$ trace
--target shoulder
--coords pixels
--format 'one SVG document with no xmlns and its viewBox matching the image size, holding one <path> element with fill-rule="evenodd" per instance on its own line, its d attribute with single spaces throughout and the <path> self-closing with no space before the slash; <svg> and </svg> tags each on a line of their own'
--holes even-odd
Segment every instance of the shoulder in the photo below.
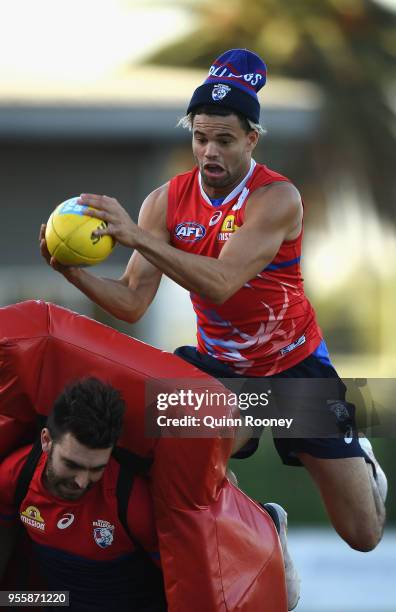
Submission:
<svg viewBox="0 0 396 612">
<path fill-rule="evenodd" d="M 269 218 L 276 220 L 276 219 L 289 218 L 302 219 L 302 213 L 303 209 L 301 196 L 297 188 L 291 183 L 287 181 L 276 181 L 263 186 L 259 187 L 252 193 L 247 202 L 246 207 L 246 218 L 252 216 L 265 220 Z"/>
<path fill-rule="evenodd" d="M 127 502 L 127 522 L 130 531 L 133 535 L 148 552 L 156 552 L 158 549 L 158 545 L 153 504 L 148 479 L 139 474 L 134 474 L 132 477 L 132 487 L 130 491 Z M 126 501 L 117 496 L 117 484 L 121 466 L 120 462 L 113 457 L 111 457 L 104 474 L 104 478 L 105 498 L 111 498 L 112 504 L 116 503 L 119 511 L 121 505 Z M 133 474 L 133 468 L 130 473 Z"/>
<path fill-rule="evenodd" d="M 302 201 L 300 193 L 293 183 L 287 180 L 275 180 L 275 181 L 257 188 L 252 194 L 252 198 L 271 200 L 281 200 L 298 207 L 302 205 Z"/>
<path fill-rule="evenodd" d="M 135 473 L 132 477 L 133 481 L 127 502 L 127 520 L 130 531 L 144 547 L 147 550 L 156 550 L 157 541 L 153 503 L 148 478 Z M 108 490 L 111 490 L 113 495 L 117 496 L 117 483 L 121 465 L 113 456 L 111 458 L 105 472 Z M 122 503 L 122 499 L 117 499 L 117 504 Z M 133 474 L 133 469 L 131 469 L 131 474 Z"/>
<path fill-rule="evenodd" d="M 182 185 L 189 182 L 193 179 L 194 179 L 198 172 L 198 166 L 196 166 L 188 171 L 187 171 L 174 176 L 169 182 L 172 186 L 176 184 L 181 185 Z"/>
<path fill-rule="evenodd" d="M 154 508 L 148 481 L 144 478 L 140 476 L 136 476 L 134 482 L 128 505 L 128 524 L 131 530 L 146 550 L 150 552 L 156 551 L 158 547 L 155 519 Z"/>
<path fill-rule="evenodd" d="M 285 181 L 275 181 L 258 188 L 252 193 L 247 202 L 244 218 L 244 222 L 247 228 L 257 231 L 263 232 L 267 235 L 271 233 L 279 234 L 283 240 L 293 240 L 301 234 L 303 219 L 303 207 L 301 197 L 299 191 L 292 183 Z"/>
<path fill-rule="evenodd" d="M 140 457 L 137 465 L 135 456 L 128 456 L 128 451 L 124 454 L 112 455 L 105 469 L 104 476 L 105 488 L 111 491 L 115 492 L 120 474 L 121 467 L 127 468 L 124 470 L 132 480 L 132 488 L 130 492 L 129 502 L 141 504 L 151 504 L 151 498 L 149 489 L 148 478 L 141 474 L 142 467 Z"/>
<path fill-rule="evenodd" d="M 166 220 L 168 200 L 169 182 L 167 182 L 150 193 L 145 199 L 140 210 L 138 223 L 140 227 L 153 233 L 161 232 L 166 230 Z"/>
<path fill-rule="evenodd" d="M 138 225 L 144 229 L 151 231 L 156 228 L 153 233 L 157 233 L 156 230 L 169 234 L 168 229 L 168 216 L 170 213 L 169 208 L 172 208 L 172 203 L 176 200 L 175 195 L 183 192 L 195 177 L 198 171 L 197 166 L 193 170 L 176 176 L 151 192 L 145 199 L 140 210 Z"/>
<path fill-rule="evenodd" d="M 255 171 L 254 173 L 254 177 L 258 182 L 262 181 L 262 184 L 267 184 L 276 181 L 290 182 L 290 179 L 284 175 L 270 168 L 264 164 L 256 163 Z"/>
<path fill-rule="evenodd" d="M 156 210 L 157 212 L 167 203 L 170 181 L 162 185 L 151 192 L 145 199 L 142 205 L 141 209 L 141 213 L 144 212 L 148 213 L 153 210 Z"/>
<path fill-rule="evenodd" d="M 193 169 L 184 173 L 178 174 L 162 185 L 151 192 L 146 198 L 143 203 L 142 209 L 155 206 L 158 207 L 167 206 L 169 194 L 181 190 L 195 178 L 198 172 L 198 168 L 194 167 Z"/>
<path fill-rule="evenodd" d="M 0 477 L 2 478 L 5 476 L 12 478 L 17 478 L 23 466 L 32 447 L 32 445 L 28 445 L 17 450 L 13 452 L 9 455 L 1 462 L 0 469 Z"/>
<path fill-rule="evenodd" d="M 136 475 L 134 481 L 133 487 L 130 500 L 131 504 L 136 504 L 141 507 L 141 509 L 151 510 L 152 505 L 152 501 L 149 487 L 148 480 L 140 475 Z"/>
</svg>

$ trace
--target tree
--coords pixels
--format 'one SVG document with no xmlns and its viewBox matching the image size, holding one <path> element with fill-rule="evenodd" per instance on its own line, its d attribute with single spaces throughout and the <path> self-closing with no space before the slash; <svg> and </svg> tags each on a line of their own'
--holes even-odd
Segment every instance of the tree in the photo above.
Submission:
<svg viewBox="0 0 396 612">
<path fill-rule="evenodd" d="M 325 104 L 323 120 L 320 132 L 313 140 L 309 152 L 322 181 L 331 185 L 337 175 L 352 178 L 357 188 L 373 201 L 382 215 L 393 219 L 393 209 L 396 193 L 396 175 L 394 168 L 395 135 L 393 130 L 394 114 L 390 100 L 390 84 L 395 79 L 396 41 L 396 14 L 371 0 L 220 0 L 189 0 L 178 4 L 193 11 L 196 24 L 195 31 L 158 52 L 149 59 L 150 63 L 207 68 L 215 58 L 228 48 L 243 47 L 249 48 L 260 54 L 268 65 L 270 74 L 311 80 L 320 85 L 324 93 Z"/>
</svg>

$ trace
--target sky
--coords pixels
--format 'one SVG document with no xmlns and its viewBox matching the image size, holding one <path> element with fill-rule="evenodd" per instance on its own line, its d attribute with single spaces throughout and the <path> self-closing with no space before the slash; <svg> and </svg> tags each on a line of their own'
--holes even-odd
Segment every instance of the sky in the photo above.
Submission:
<svg viewBox="0 0 396 612">
<path fill-rule="evenodd" d="M 0 92 L 2 83 L 37 83 L 44 81 L 77 83 L 94 81 L 123 70 L 126 66 L 138 61 L 148 53 L 191 29 L 193 24 L 188 12 L 171 6 L 169 0 L 33 0 L 0 0 Z M 396 0 L 376 0 L 383 4 L 396 8 Z"/>
<path fill-rule="evenodd" d="M 396 0 L 376 0 L 378 3 L 383 5 L 394 10 L 396 10 Z"/>
<path fill-rule="evenodd" d="M 74 82 L 95 80 L 117 70 L 121 70 L 130 62 L 137 61 L 149 52 L 184 32 L 191 26 L 187 14 L 179 9 L 171 8 L 167 0 L 155 3 L 133 0 L 30 0 L 0 0 L 0 77 L 3 82 L 33 81 L 49 79 Z"/>
</svg>

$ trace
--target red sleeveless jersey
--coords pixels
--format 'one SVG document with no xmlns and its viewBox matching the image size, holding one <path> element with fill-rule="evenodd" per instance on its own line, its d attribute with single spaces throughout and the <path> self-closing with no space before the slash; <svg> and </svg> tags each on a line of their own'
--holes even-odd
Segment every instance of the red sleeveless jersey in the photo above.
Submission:
<svg viewBox="0 0 396 612">
<path fill-rule="evenodd" d="M 153 599 L 153 604 L 163 600 L 151 575 L 151 561 L 138 551 L 119 519 L 116 486 L 120 465 L 111 457 L 100 480 L 79 499 L 72 501 L 53 496 L 43 484 L 43 475 L 47 461 L 47 453 L 42 453 L 25 496 L 19 508 L 14 507 L 14 496 L 19 476 L 32 446 L 28 446 L 14 452 L 3 460 L 0 466 L 0 525 L 5 527 L 17 521 L 21 521 L 31 541 L 31 564 L 34 571 L 32 588 L 40 588 L 70 591 L 71 608 L 75 610 L 135 610 L 140 602 Z M 130 494 L 126 517 L 129 530 L 153 558 L 158 549 L 153 510 L 148 485 L 141 477 L 136 476 Z"/>
<path fill-rule="evenodd" d="M 231 367 L 236 373 L 247 376 L 264 376 L 273 375 L 296 365 L 314 351 L 320 343 L 322 335 L 316 321 L 314 310 L 305 296 L 300 266 L 302 233 L 295 240 L 283 242 L 278 252 L 270 264 L 221 305 L 215 304 L 196 294 L 189 294 L 197 317 L 197 330 L 198 350 L 215 358 Z M 217 207 L 213 206 L 204 195 L 200 185 L 198 168 L 175 177 L 170 181 L 168 200 L 167 223 L 172 246 L 189 253 L 218 258 L 225 243 L 243 224 L 246 203 L 250 195 L 258 188 L 271 183 L 290 180 L 262 165 L 256 164 L 242 191 L 229 201 Z"/>
<path fill-rule="evenodd" d="M 34 542 L 40 546 L 50 547 L 64 553 L 78 554 L 82 558 L 95 561 L 110 561 L 132 552 L 135 548 L 118 517 L 118 507 L 116 495 L 116 484 L 120 465 L 111 457 L 102 477 L 94 486 L 79 499 L 71 501 L 52 496 L 42 483 L 42 477 L 47 461 L 47 453 L 42 453 L 20 510 L 13 506 L 13 499 L 19 475 L 32 446 L 28 446 L 14 452 L 2 462 L 0 469 L 0 524 L 6 525 L 11 521 L 20 519 Z M 157 551 L 157 539 L 151 499 L 147 483 L 140 477 L 135 477 L 129 502 L 127 519 L 130 530 L 148 551 Z"/>
</svg>

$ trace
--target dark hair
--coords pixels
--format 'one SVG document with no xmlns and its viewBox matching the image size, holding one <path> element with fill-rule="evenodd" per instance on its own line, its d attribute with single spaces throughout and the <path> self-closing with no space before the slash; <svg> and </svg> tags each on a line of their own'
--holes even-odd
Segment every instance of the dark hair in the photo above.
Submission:
<svg viewBox="0 0 396 612">
<path fill-rule="evenodd" d="M 82 444 L 92 449 L 101 448 L 107 448 L 114 446 L 122 430 L 122 422 L 125 409 L 125 404 L 119 391 L 99 380 L 93 377 L 82 379 L 67 386 L 56 400 L 52 411 L 47 420 L 47 426 L 53 440 L 58 441 L 65 433 L 71 433 Z"/>
<path fill-rule="evenodd" d="M 209 105 L 196 106 L 191 112 L 191 124 L 193 124 L 194 119 L 196 115 L 203 114 L 214 116 L 221 116 L 223 117 L 232 115 L 236 115 L 239 120 L 241 126 L 243 130 L 247 133 L 253 131 L 250 125 L 248 120 L 245 116 L 234 110 L 225 106 Z"/>
</svg>

